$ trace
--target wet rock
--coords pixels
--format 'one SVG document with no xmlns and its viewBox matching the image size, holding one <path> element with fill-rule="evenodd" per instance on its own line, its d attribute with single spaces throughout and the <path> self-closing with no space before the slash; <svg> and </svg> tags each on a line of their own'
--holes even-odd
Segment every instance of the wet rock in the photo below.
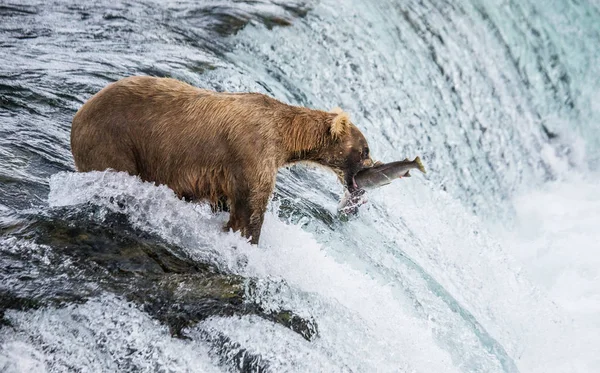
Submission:
<svg viewBox="0 0 600 373">
<path fill-rule="evenodd" d="M 10 233 L 16 237 L 33 241 L 40 246 L 51 248 L 44 254 L 46 263 L 38 262 L 27 256 L 12 259 L 28 262 L 28 266 L 40 266 L 36 280 L 61 291 L 39 292 L 39 285 L 21 294 L 0 293 L 0 312 L 7 308 L 18 309 L 36 308 L 45 305 L 59 306 L 73 302 L 80 302 L 87 296 L 98 295 L 92 288 L 113 293 L 139 305 L 143 310 L 168 326 L 174 337 L 186 338 L 183 330 L 210 316 L 256 315 L 289 328 L 308 340 L 314 339 L 319 332 L 313 321 L 304 319 L 287 310 L 273 312 L 264 310 L 257 304 L 244 298 L 253 282 L 238 275 L 221 272 L 208 263 L 200 263 L 189 258 L 180 248 L 163 242 L 160 238 L 132 228 L 129 224 L 126 215 L 111 213 L 100 223 L 91 218 L 96 212 L 85 209 L 73 212 L 68 210 L 57 211 L 51 217 L 32 216 L 19 228 L 11 227 Z M 70 284 L 67 288 L 55 279 L 66 276 Z M 61 269 L 59 263 L 65 261 L 69 264 Z"/>
</svg>

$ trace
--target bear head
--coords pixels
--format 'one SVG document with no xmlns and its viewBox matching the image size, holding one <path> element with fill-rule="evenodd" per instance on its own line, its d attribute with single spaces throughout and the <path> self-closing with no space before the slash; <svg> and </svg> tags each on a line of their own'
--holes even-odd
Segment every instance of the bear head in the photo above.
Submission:
<svg viewBox="0 0 600 373">
<path fill-rule="evenodd" d="M 375 164 L 371 158 L 370 150 L 366 139 L 359 129 L 352 123 L 347 113 L 338 108 L 332 110 L 331 115 L 329 132 L 330 138 L 326 146 L 322 147 L 319 151 L 319 156 L 318 163 L 331 168 L 338 176 L 340 180 L 351 193 L 358 189 L 354 178 L 357 173 L 363 169 L 372 167 Z"/>
</svg>

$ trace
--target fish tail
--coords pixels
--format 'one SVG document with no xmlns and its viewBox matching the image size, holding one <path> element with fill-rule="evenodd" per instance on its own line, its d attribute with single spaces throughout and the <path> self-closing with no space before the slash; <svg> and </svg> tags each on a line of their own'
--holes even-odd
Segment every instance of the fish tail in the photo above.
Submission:
<svg viewBox="0 0 600 373">
<path fill-rule="evenodd" d="M 426 173 L 426 171 L 421 160 L 419 156 L 417 156 L 414 160 L 413 162 L 416 162 L 418 168 L 421 172 Z"/>
</svg>

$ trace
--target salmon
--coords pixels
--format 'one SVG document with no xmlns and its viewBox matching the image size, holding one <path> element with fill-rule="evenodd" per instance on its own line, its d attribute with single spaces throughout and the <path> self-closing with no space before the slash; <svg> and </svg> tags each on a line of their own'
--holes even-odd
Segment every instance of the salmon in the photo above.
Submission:
<svg viewBox="0 0 600 373">
<path fill-rule="evenodd" d="M 422 172 L 427 173 L 420 158 L 418 156 L 412 161 L 406 159 L 402 161 L 398 161 L 384 164 L 376 164 L 375 166 L 359 171 L 354 177 L 354 183 L 357 188 L 352 194 L 347 191 L 338 208 L 343 214 L 356 214 L 359 206 L 367 202 L 365 196 L 365 191 L 371 189 L 375 189 L 391 183 L 394 179 L 411 176 L 409 171 L 412 169 L 417 169 Z"/>
<path fill-rule="evenodd" d="M 377 165 L 373 167 L 362 170 L 356 174 L 354 179 L 359 189 L 374 189 L 391 183 L 394 179 L 404 177 L 410 177 L 409 169 L 417 169 L 422 172 L 426 173 L 425 169 L 420 158 L 418 156 L 412 161 L 406 160 Z"/>
</svg>

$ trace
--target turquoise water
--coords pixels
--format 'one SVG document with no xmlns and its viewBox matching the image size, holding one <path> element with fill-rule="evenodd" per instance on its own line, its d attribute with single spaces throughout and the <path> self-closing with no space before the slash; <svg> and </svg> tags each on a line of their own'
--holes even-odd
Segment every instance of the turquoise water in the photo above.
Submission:
<svg viewBox="0 0 600 373">
<path fill-rule="evenodd" d="M 91 218 L 108 225 L 110 213 L 122 213 L 133 228 L 177 246 L 191 260 L 252 281 L 256 286 L 245 299 L 267 310 L 289 310 L 318 324 L 318 337 L 309 341 L 290 329 L 255 315 L 213 315 L 185 328 L 189 340 L 172 338 L 168 329 L 141 306 L 107 290 L 87 293 L 85 301 L 36 308 L 8 307 L 4 318 L 12 325 L 0 328 L 0 367 L 7 371 L 120 371 L 427 372 L 591 372 L 600 371 L 600 258 L 598 252 L 600 213 L 600 49 L 600 6 L 591 2 L 521 2 L 325 1 L 282 5 L 269 2 L 140 2 L 86 6 L 62 2 L 0 5 L 1 28 L 0 77 L 0 201 L 2 294 L 30 297 L 28 283 L 47 284 L 43 264 L 57 261 L 55 249 L 26 237 L 10 235 L 10 228 L 28 215 L 43 216 L 64 208 L 86 212 L 83 206 L 96 205 L 102 213 Z M 332 173 L 299 165 L 282 170 L 258 248 L 218 229 L 228 216 L 210 214 L 206 206 L 183 203 L 169 191 L 117 173 L 74 174 L 68 140 L 71 116 L 88 97 L 110 81 L 132 74 L 172 76 L 199 86 L 220 90 L 264 92 L 288 103 L 326 109 L 341 106 L 368 138 L 374 158 L 385 162 L 421 155 L 428 172 L 397 181 L 369 194 L 369 202 L 356 218 L 344 222 L 335 215 L 342 190 Z M 79 281 L 66 263 L 50 283 L 67 293 Z M 125 198 L 125 207 L 116 207 L 113 198 Z"/>
</svg>

